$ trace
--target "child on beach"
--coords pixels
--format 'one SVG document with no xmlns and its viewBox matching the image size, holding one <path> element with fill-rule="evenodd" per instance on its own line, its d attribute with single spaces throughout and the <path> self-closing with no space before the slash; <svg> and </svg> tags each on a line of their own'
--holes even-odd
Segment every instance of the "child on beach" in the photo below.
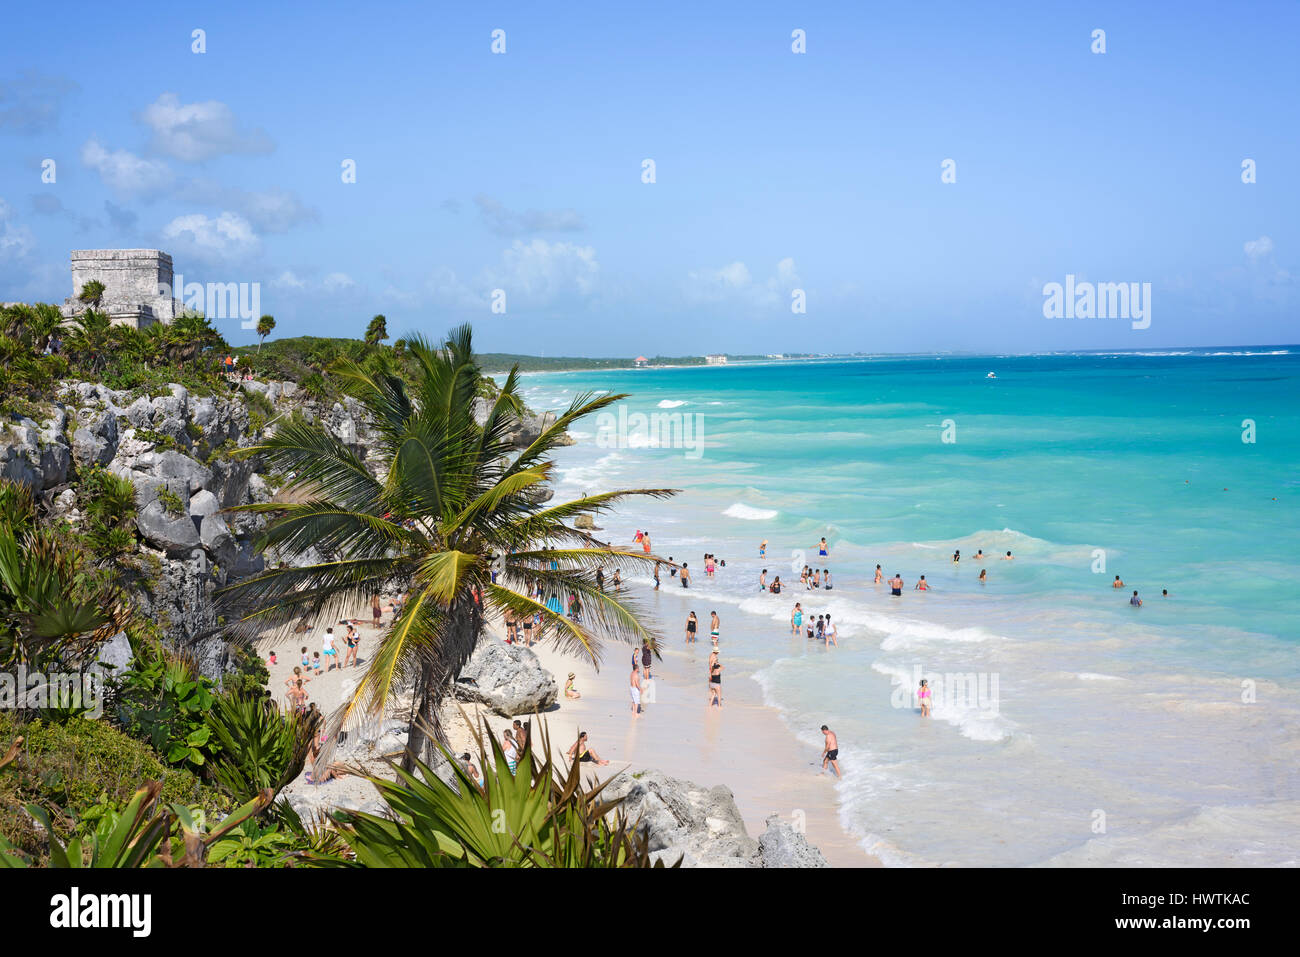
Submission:
<svg viewBox="0 0 1300 957">
<path fill-rule="evenodd" d="M 270 652 L 268 660 L 268 666 L 273 666 L 277 665 L 277 652 L 273 650 Z"/>
<path fill-rule="evenodd" d="M 759 588 L 760 592 L 765 591 L 767 587 L 766 579 L 767 577 L 767 569 L 763 569 L 760 575 L 759 584 Z"/>
<path fill-rule="evenodd" d="M 715 610 L 711 614 L 711 641 L 716 648 L 720 635 L 720 620 Z"/>
<path fill-rule="evenodd" d="M 326 632 L 322 639 L 322 653 L 326 656 L 325 660 L 329 662 L 326 671 L 333 670 L 336 666 L 341 667 L 338 663 L 338 652 L 334 644 L 333 627 L 326 628 Z"/>
<path fill-rule="evenodd" d="M 828 646 L 833 645 L 837 646 L 837 630 L 831 621 L 831 617 L 829 613 L 825 617 L 825 639 Z"/>
<path fill-rule="evenodd" d="M 311 666 L 311 660 L 306 645 L 301 648 L 302 659 L 301 657 L 301 667 L 308 670 Z"/>
<path fill-rule="evenodd" d="M 322 667 L 322 663 L 319 652 L 314 652 L 311 665 L 313 671 L 318 673 L 321 672 Z"/>
<path fill-rule="evenodd" d="M 825 624 L 823 615 L 818 615 L 816 621 L 814 631 L 816 640 L 825 642 Z"/>
</svg>

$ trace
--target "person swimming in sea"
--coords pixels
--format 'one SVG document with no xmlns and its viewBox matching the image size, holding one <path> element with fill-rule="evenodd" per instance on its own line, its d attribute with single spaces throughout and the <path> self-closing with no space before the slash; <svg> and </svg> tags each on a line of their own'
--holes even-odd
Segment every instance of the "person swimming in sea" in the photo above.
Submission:
<svg viewBox="0 0 1300 957">
<path fill-rule="evenodd" d="M 1142 601 L 1138 595 L 1138 591 L 1134 590 L 1129 602 L 1131 606 L 1138 607 L 1142 606 Z"/>
<path fill-rule="evenodd" d="M 979 561 L 984 560 L 984 554 L 980 548 L 974 557 L 975 560 Z"/>
<path fill-rule="evenodd" d="M 981 569 L 979 576 L 979 582 L 985 585 L 987 577 L 987 573 L 986 569 Z"/>
<path fill-rule="evenodd" d="M 1124 587 L 1124 583 L 1121 579 L 1119 575 L 1116 575 L 1112 584 L 1112 588 L 1118 589 Z"/>
<path fill-rule="evenodd" d="M 926 579 L 925 575 L 921 575 L 919 580 L 915 586 L 915 590 L 921 590 L 925 591 L 930 589 Z"/>
<path fill-rule="evenodd" d="M 1014 560 L 1011 550 L 1008 550 L 1001 560 Z"/>
</svg>

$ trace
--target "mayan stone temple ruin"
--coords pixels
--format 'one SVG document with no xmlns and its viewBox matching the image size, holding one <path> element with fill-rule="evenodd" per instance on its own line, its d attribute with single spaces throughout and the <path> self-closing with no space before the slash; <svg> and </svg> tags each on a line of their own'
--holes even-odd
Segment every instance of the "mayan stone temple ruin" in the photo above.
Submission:
<svg viewBox="0 0 1300 957">
<path fill-rule="evenodd" d="M 104 285 L 104 293 L 99 309 L 109 315 L 113 323 L 143 329 L 157 322 L 169 324 L 184 312 L 183 303 L 172 296 L 173 278 L 173 262 L 170 254 L 154 249 L 95 249 L 71 251 L 72 296 L 64 301 L 62 312 L 67 318 L 79 315 L 89 307 L 78 298 L 84 284 L 96 279 Z"/>
</svg>

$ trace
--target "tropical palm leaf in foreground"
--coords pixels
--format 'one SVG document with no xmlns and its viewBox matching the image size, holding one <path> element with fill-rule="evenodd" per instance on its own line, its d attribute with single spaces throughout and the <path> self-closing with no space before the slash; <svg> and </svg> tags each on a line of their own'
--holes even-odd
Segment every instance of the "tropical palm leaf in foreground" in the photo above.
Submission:
<svg viewBox="0 0 1300 957">
<path fill-rule="evenodd" d="M 223 594 L 235 636 L 287 638 L 298 621 L 314 625 L 314 634 L 367 606 L 372 596 L 407 589 L 410 597 L 367 656 L 366 669 L 348 701 L 332 717 L 331 728 L 385 716 L 399 690 L 411 688 L 413 705 L 404 768 L 409 772 L 423 754 L 430 730 L 441 738 L 436 707 L 478 643 L 487 619 L 499 613 L 542 615 L 541 638 L 599 663 L 602 640 L 656 643 L 657 636 L 643 624 L 632 600 L 598 589 L 595 574 L 601 566 L 647 567 L 657 559 L 608 547 L 572 525 L 577 516 L 605 511 L 629 496 L 667 497 L 672 489 L 638 489 L 590 495 L 565 504 L 542 503 L 544 485 L 553 477 L 550 455 L 576 421 L 623 399 L 624 395 L 580 396 L 522 452 L 508 441 L 521 409 L 517 372 L 512 370 L 477 422 L 473 407 L 487 384 L 473 357 L 470 328 L 463 325 L 438 349 L 419 337 L 407 339 L 411 385 L 384 361 L 365 366 L 344 359 L 331 370 L 347 392 L 363 404 L 378 440 L 368 462 L 320 424 L 298 418 L 278 425 L 273 435 L 248 453 L 264 455 L 272 469 L 291 477 L 291 500 L 242 507 L 274 517 L 262 544 L 290 563 L 320 558 L 302 567 L 277 567 L 230 587 Z M 551 609 L 566 608 L 571 593 L 583 604 L 581 623 Z M 540 583 L 541 599 L 529 594 Z"/>
</svg>

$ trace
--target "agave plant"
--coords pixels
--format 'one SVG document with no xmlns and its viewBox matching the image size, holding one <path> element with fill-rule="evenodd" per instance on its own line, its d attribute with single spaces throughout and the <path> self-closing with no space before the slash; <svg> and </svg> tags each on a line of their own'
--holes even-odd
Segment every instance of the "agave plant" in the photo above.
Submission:
<svg viewBox="0 0 1300 957">
<path fill-rule="evenodd" d="M 519 762 L 517 773 L 512 773 L 501 747 L 491 735 L 477 735 L 484 786 L 480 787 L 444 747 L 440 749 L 455 774 L 454 783 L 443 780 L 427 764 L 417 762 L 418 774 L 398 768 L 398 780 L 370 778 L 391 810 L 391 818 L 357 812 L 335 811 L 342 836 L 361 865 L 372 867 L 534 867 L 557 868 L 622 867 L 664 867 L 653 860 L 646 841 L 619 808 L 622 799 L 606 800 L 600 795 L 611 780 L 588 786 L 582 780 L 579 762 L 573 761 L 565 772 L 553 765 L 548 730 L 543 726 L 540 732 L 542 760 L 528 746 Z"/>
<path fill-rule="evenodd" d="M 224 789 L 238 799 L 248 797 L 268 788 L 277 793 L 301 772 L 310 750 L 318 719 L 294 712 L 282 713 L 274 702 L 267 699 L 227 693 L 219 696 L 205 718 L 211 733 L 211 745 L 219 754 L 209 765 L 210 776 Z"/>
<path fill-rule="evenodd" d="M 125 629 L 132 620 L 132 609 L 120 591 L 88 572 L 83 554 L 49 530 L 36 526 L 31 496 L 6 480 L 0 480 L 0 581 L 0 665 L 24 664 L 43 668 L 52 662 L 73 663 L 86 659 L 93 646 Z"/>
<path fill-rule="evenodd" d="M 382 718 L 400 688 L 413 687 L 414 705 L 404 765 L 409 772 L 424 752 L 429 730 L 441 738 L 436 707 L 478 643 L 491 614 L 540 615 L 542 639 L 599 662 L 602 639 L 657 643 L 629 596 L 606 593 L 597 585 L 596 570 L 612 562 L 631 568 L 648 567 L 657 559 L 607 546 L 571 524 L 576 517 L 605 511 L 630 496 L 666 497 L 673 490 L 644 488 L 588 496 L 563 504 L 545 503 L 543 494 L 554 467 L 549 455 L 576 421 L 624 398 L 580 396 L 522 452 L 508 440 L 520 409 L 517 371 L 509 373 L 493 401 L 474 407 L 483 377 L 474 358 L 469 326 L 455 329 L 440 349 L 417 337 L 408 339 L 407 361 L 415 371 L 411 385 L 386 361 L 365 365 L 341 359 L 332 367 L 334 379 L 363 404 L 376 435 L 376 471 L 322 425 L 295 419 L 278 424 L 274 435 L 246 452 L 264 456 L 274 471 L 296 477 L 291 501 L 242 506 L 275 518 L 260 544 L 286 558 L 317 550 L 326 560 L 297 567 L 276 567 L 225 589 L 226 616 L 236 636 L 251 641 L 266 632 L 283 639 L 301 619 L 336 621 L 369 604 L 372 596 L 408 587 L 409 597 L 378 643 L 350 699 L 331 718 L 331 733 L 353 718 Z M 563 615 L 569 594 L 580 596 L 585 612 L 580 623 Z"/>
<path fill-rule="evenodd" d="M 86 838 L 74 837 L 65 845 L 58 840 L 46 808 L 28 804 L 27 811 L 39 821 L 49 836 L 49 867 L 56 868 L 202 867 L 207 863 L 211 848 L 268 807 L 273 799 L 273 794 L 265 791 L 234 811 L 209 831 L 202 813 L 178 804 L 160 808 L 158 799 L 162 789 L 161 783 L 150 781 L 136 793 L 122 812 L 111 811 L 100 818 L 95 830 Z M 23 868 L 31 866 L 31 860 L 0 837 L 0 867 Z"/>
</svg>

